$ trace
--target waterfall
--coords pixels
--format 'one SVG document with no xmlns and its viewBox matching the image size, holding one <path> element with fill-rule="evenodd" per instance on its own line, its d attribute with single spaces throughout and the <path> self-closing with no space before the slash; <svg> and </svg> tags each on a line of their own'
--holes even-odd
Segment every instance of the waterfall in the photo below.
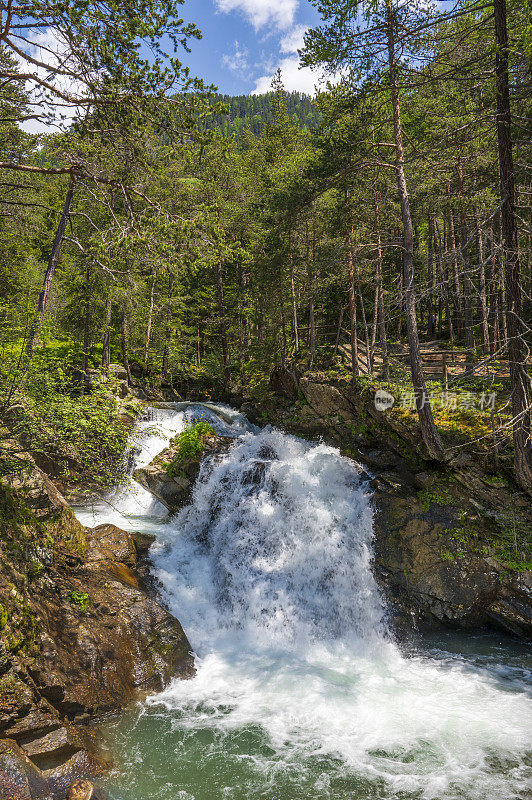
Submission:
<svg viewBox="0 0 532 800">
<path fill-rule="evenodd" d="M 357 466 L 330 447 L 312 444 L 267 428 L 258 434 L 247 434 L 215 464 L 205 464 L 195 486 L 191 505 L 181 511 L 166 530 L 166 545 L 154 557 L 155 568 L 171 604 L 183 602 L 177 584 L 186 585 L 181 567 L 184 552 L 189 550 L 188 562 L 195 558 L 205 569 L 205 591 L 213 601 L 209 632 L 234 630 L 259 645 L 306 646 L 311 642 L 358 638 L 367 642 L 384 635 L 383 606 L 371 569 L 373 527 L 369 495 L 360 481 Z"/>
<path fill-rule="evenodd" d="M 387 632 L 385 604 L 372 573 L 373 514 L 370 494 L 361 477 L 362 468 L 329 446 L 310 443 L 268 428 L 259 431 L 231 410 L 183 405 L 156 412 L 164 435 L 157 440 L 148 428 L 141 459 L 163 447 L 173 432 L 203 414 L 236 439 L 234 445 L 217 459 L 203 464 L 190 505 L 171 518 L 144 497 L 143 513 L 132 485 L 113 499 L 112 515 L 122 527 L 146 529 L 158 535 L 152 550 L 153 569 L 159 581 L 163 600 L 181 621 L 195 651 L 197 675 L 189 681 L 176 681 L 108 730 L 128 778 L 111 781 L 111 797 L 120 800 L 233 800 L 262 799 L 399 800 L 508 800 L 526 797 L 531 716 L 525 688 L 531 671 L 523 668 L 522 653 L 495 647 L 465 657 L 441 636 L 437 647 L 405 652 Z M 98 508 L 99 522 L 110 511 Z"/>
</svg>

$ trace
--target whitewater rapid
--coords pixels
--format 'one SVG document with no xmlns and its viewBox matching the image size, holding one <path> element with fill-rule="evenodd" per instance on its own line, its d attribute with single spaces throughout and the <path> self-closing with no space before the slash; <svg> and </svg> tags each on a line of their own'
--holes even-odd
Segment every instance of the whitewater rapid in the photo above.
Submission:
<svg viewBox="0 0 532 800">
<path fill-rule="evenodd" d="M 373 529 L 371 499 L 359 466 L 324 444 L 312 444 L 271 429 L 258 430 L 230 408 L 183 406 L 158 410 L 139 426 L 136 464 L 147 464 L 177 432 L 204 413 L 221 431 L 235 437 L 235 445 L 214 464 L 203 465 L 190 505 L 169 520 L 165 509 L 134 483 L 115 493 L 105 502 L 77 512 L 87 526 L 110 521 L 125 529 L 150 531 L 158 536 L 150 554 L 165 602 L 180 620 L 195 651 L 197 674 L 192 680 L 173 682 L 163 693 L 153 696 L 112 734 L 129 780 L 114 779 L 110 792 L 120 800 L 194 800 L 246 798 L 362 798 L 502 800 L 525 798 L 530 777 L 530 699 L 527 689 L 528 672 L 518 663 L 499 663 L 496 658 L 469 658 L 436 647 L 427 652 L 402 652 L 388 632 L 385 604 L 371 570 Z"/>
</svg>

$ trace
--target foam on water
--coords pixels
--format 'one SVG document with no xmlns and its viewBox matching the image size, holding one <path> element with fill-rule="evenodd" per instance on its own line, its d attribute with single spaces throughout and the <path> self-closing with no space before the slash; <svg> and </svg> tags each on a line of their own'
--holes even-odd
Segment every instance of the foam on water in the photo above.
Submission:
<svg viewBox="0 0 532 800">
<path fill-rule="evenodd" d="M 153 505 L 147 506 L 147 525 L 159 538 L 152 549 L 154 569 L 162 585 L 165 600 L 181 622 L 195 650 L 197 673 L 193 680 L 173 682 L 164 692 L 150 698 L 134 724 L 140 737 L 145 722 L 158 737 L 158 750 L 168 747 L 168 758 L 158 761 L 158 774 L 150 777 L 149 747 L 125 743 L 129 786 L 116 782 L 114 797 L 148 800 L 155 784 L 160 800 L 257 797 L 290 799 L 302 797 L 413 798 L 471 800 L 525 798 L 529 766 L 531 706 L 526 694 L 527 672 L 455 656 L 442 649 L 427 656 L 402 653 L 387 632 L 384 603 L 371 571 L 373 525 L 370 499 L 354 464 L 329 446 L 311 444 L 270 429 L 244 433 L 219 462 L 202 467 L 191 505 L 172 519 L 155 518 Z M 161 412 L 167 436 L 184 424 L 186 409 Z M 239 746 L 235 755 L 235 738 L 261 730 L 267 744 Z M 217 758 L 234 765 L 232 779 L 221 766 L 213 779 L 208 766 Z M 204 765 L 187 784 L 186 766 L 193 753 Z M 335 788 L 338 777 L 356 780 L 356 793 L 342 793 Z M 224 424 L 246 426 L 225 411 Z M 201 746 L 206 730 L 216 738 Z M 157 445 L 151 440 L 144 445 L 152 452 Z M 176 748 L 176 731 L 182 738 Z"/>
</svg>

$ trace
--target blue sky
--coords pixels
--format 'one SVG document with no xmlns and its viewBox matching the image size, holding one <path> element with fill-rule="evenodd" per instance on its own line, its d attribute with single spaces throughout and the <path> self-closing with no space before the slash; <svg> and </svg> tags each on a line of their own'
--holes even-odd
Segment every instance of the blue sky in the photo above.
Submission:
<svg viewBox="0 0 532 800">
<path fill-rule="evenodd" d="M 301 46 L 303 30 L 318 23 L 318 16 L 308 0 L 185 0 L 181 13 L 185 21 L 193 21 L 202 30 L 203 40 L 191 42 L 192 54 L 182 54 L 182 61 L 189 66 L 192 74 L 218 86 L 220 92 L 230 94 L 245 94 L 268 91 L 273 75 L 279 65 L 282 70 L 285 89 L 311 92 L 319 77 L 308 69 L 298 70 L 297 48 Z"/>
</svg>

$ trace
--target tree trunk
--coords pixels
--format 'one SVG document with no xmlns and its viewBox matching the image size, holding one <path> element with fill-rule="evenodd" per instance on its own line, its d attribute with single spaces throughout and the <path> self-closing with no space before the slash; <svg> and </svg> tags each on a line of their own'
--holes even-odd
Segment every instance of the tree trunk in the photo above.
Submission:
<svg viewBox="0 0 532 800">
<path fill-rule="evenodd" d="M 286 324 L 285 317 L 284 302 L 282 292 L 280 292 L 279 295 L 280 320 L 281 326 L 281 332 L 282 336 L 281 345 L 281 364 L 284 369 L 286 364 L 287 352 L 287 347 Z"/>
<path fill-rule="evenodd" d="M 517 481 L 524 490 L 532 491 L 532 449 L 530 435 L 530 381 L 527 375 L 526 365 L 527 351 L 524 339 L 524 326 L 522 320 L 522 293 L 515 208 L 515 191 L 511 128 L 511 116 L 508 71 L 508 61 L 509 53 L 506 8 L 506 0 L 494 0 L 494 16 L 497 47 L 496 52 L 497 116 L 496 120 L 498 144 L 501 198 L 501 223 L 507 305 L 505 309 L 507 322 L 512 400 L 514 457 L 514 468 Z"/>
<path fill-rule="evenodd" d="M 389 380 L 389 367 L 387 347 L 387 340 L 386 323 L 384 301 L 383 276 L 382 254 L 380 228 L 378 223 L 377 228 L 377 276 L 378 294 L 379 316 L 379 334 L 382 353 L 383 365 L 383 376 L 385 380 Z"/>
<path fill-rule="evenodd" d="M 151 337 L 152 323 L 154 304 L 154 293 L 156 277 L 156 274 L 154 270 L 152 277 L 150 291 L 150 301 L 148 315 L 146 334 L 144 352 L 144 370 L 147 371 L 149 350 Z"/>
<path fill-rule="evenodd" d="M 128 357 L 128 329 L 126 313 L 124 309 L 121 316 L 121 347 L 122 363 L 126 370 L 128 383 L 130 386 L 132 383 L 132 379 Z"/>
<path fill-rule="evenodd" d="M 444 248 L 438 224 L 436 219 L 434 219 L 434 230 L 435 236 L 437 271 L 439 287 L 438 327 L 438 338 L 442 339 L 443 333 L 443 308 L 449 320 L 449 313 L 448 294 L 446 289 L 446 285 L 442 258 Z"/>
<path fill-rule="evenodd" d="M 458 339 L 461 340 L 463 336 L 462 301 L 459 274 L 459 270 L 455 232 L 454 217 L 452 210 L 449 210 L 448 217 L 448 246 L 451 254 L 452 264 L 453 296 L 454 320 L 454 330 Z"/>
<path fill-rule="evenodd" d="M 312 247 L 312 256 L 309 262 L 308 275 L 309 310 L 309 344 L 310 354 L 309 365 L 311 369 L 315 361 L 316 346 L 316 330 L 315 309 L 314 286 L 314 241 Z"/>
<path fill-rule="evenodd" d="M 54 240 L 43 284 L 43 288 L 39 296 L 37 307 L 28 335 L 26 346 L 27 355 L 31 357 L 39 330 L 44 314 L 63 240 L 74 194 L 75 185 L 77 180 L 77 174 L 74 170 L 70 175 L 70 181 L 63 208 Z"/>
<path fill-rule="evenodd" d="M 345 310 L 342 305 L 339 316 L 336 336 L 335 341 L 334 352 L 334 356 L 337 356 L 342 328 L 344 312 Z"/>
<path fill-rule="evenodd" d="M 85 303 L 84 331 L 83 342 L 82 371 L 85 376 L 88 369 L 90 349 L 91 339 L 91 312 L 90 287 L 91 267 L 87 265 L 86 274 L 86 279 L 85 294 L 86 298 Z"/>
<path fill-rule="evenodd" d="M 485 354 L 489 353 L 489 332 L 487 310 L 487 305 L 486 282 L 482 237 L 478 216 L 476 214 L 475 219 L 476 249 L 479 272 L 479 293 L 482 339 L 482 346 Z"/>
<path fill-rule="evenodd" d="M 403 270 L 401 269 L 397 282 L 398 307 L 397 322 L 397 339 L 400 341 L 402 337 L 402 326 L 404 303 L 403 289 L 404 285 L 403 274 Z"/>
<path fill-rule="evenodd" d="M 377 278 L 375 289 L 373 311 L 373 318 L 371 326 L 371 335 L 369 359 L 371 371 L 373 373 L 375 347 L 376 343 L 378 322 L 379 304 L 379 284 Z"/>
<path fill-rule="evenodd" d="M 460 249 L 463 273 L 464 301 L 463 307 L 464 311 L 464 330 L 467 349 L 466 360 L 466 370 L 473 365 L 475 344 L 473 327 L 472 306 L 472 284 L 470 276 L 469 266 L 468 242 L 466 217 L 463 206 L 460 211 Z M 462 207 L 464 202 L 463 179 L 463 171 L 462 166 L 459 162 L 458 167 L 459 190 Z"/>
<path fill-rule="evenodd" d="M 292 232 L 290 229 L 289 234 L 289 253 L 290 275 L 291 300 L 292 306 L 292 318 L 293 336 L 295 353 L 297 353 L 299 349 L 299 335 L 295 285 L 292 246 Z"/>
<path fill-rule="evenodd" d="M 354 265 L 354 273 L 361 310 L 362 322 L 365 336 L 366 352 L 366 366 L 368 375 L 370 375 L 372 371 L 371 367 L 370 352 L 370 345 L 369 334 L 365 310 L 361 288 L 361 282 L 357 264 L 355 260 Z"/>
<path fill-rule="evenodd" d="M 357 324 L 357 319 L 353 262 L 353 257 L 351 236 L 349 233 L 346 238 L 348 266 L 348 289 L 350 321 L 351 366 L 353 379 L 356 382 L 359 376 L 358 355 Z"/>
<path fill-rule="evenodd" d="M 217 295 L 219 322 L 219 328 L 222 351 L 222 361 L 224 380 L 225 385 L 228 386 L 231 378 L 230 371 L 230 364 L 225 317 L 224 300 L 223 273 L 221 259 L 217 263 Z"/>
<path fill-rule="evenodd" d="M 164 384 L 168 381 L 169 363 L 171 337 L 172 333 L 171 327 L 172 315 L 172 304 L 174 281 L 174 276 L 170 271 L 168 278 L 168 297 L 166 307 L 166 319 L 165 336 L 162 363 L 161 372 L 161 380 Z"/>
<path fill-rule="evenodd" d="M 499 317 L 498 302 L 498 294 L 497 271 L 495 249 L 495 236 L 493 222 L 488 232 L 488 244 L 490 253 L 489 264 L 490 268 L 489 275 L 489 308 L 488 319 L 490 338 L 490 355 L 494 357 L 499 345 L 499 330 L 498 321 Z"/>
<path fill-rule="evenodd" d="M 431 406 L 426 389 L 421 360 L 416 315 L 416 302 L 414 284 L 414 266 L 413 231 L 404 166 L 404 154 L 398 90 L 396 75 L 394 20 L 391 4 L 391 0 L 387 0 L 387 32 L 390 82 L 392 99 L 396 161 L 397 184 L 400 201 L 404 232 L 403 249 L 404 300 L 412 379 L 422 436 L 429 456 L 437 460 L 442 460 L 444 456 L 443 445 L 434 423 Z"/>
<path fill-rule="evenodd" d="M 466 357 L 469 363 L 473 362 L 475 345 L 474 336 L 471 299 L 472 297 L 472 288 L 469 270 L 469 265 L 467 241 L 468 242 L 465 215 L 461 213 L 460 221 L 461 257 L 463 269 L 464 301 L 464 330 L 467 349 L 467 353 Z"/>
<path fill-rule="evenodd" d="M 108 372 L 110 363 L 110 345 L 111 329 L 112 307 L 112 300 L 110 291 L 107 296 L 106 307 L 106 315 L 104 332 L 103 337 L 102 362 L 102 370 L 106 373 Z"/>
<path fill-rule="evenodd" d="M 433 252 L 434 232 L 434 225 L 433 212 L 429 209 L 428 220 L 428 262 L 427 266 L 428 298 L 428 314 L 427 333 L 430 338 L 434 335 L 434 306 L 433 302 L 434 280 L 434 256 Z"/>
</svg>

